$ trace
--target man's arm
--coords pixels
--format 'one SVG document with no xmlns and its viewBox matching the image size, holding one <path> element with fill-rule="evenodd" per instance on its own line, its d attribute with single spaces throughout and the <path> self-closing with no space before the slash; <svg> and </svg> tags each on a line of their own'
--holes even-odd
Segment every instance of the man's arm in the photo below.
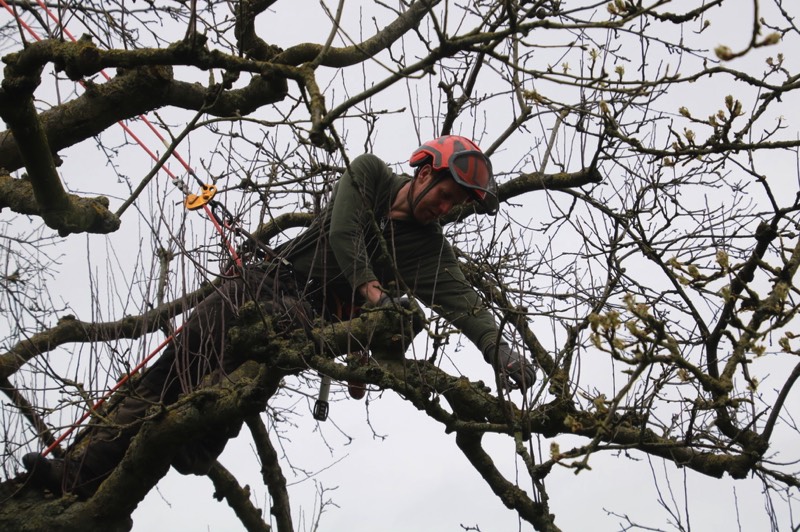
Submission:
<svg viewBox="0 0 800 532">
<path fill-rule="evenodd" d="M 532 385 L 536 377 L 534 366 L 530 363 L 522 353 L 512 348 L 500 336 L 494 317 L 484 305 L 474 288 L 467 282 L 453 251 L 446 239 L 442 236 L 437 242 L 430 238 L 430 247 L 422 253 L 427 257 L 419 262 L 413 282 L 406 281 L 409 285 L 416 287 L 415 294 L 439 314 L 461 330 L 476 346 L 482 352 L 484 359 L 496 369 L 507 386 L 512 381 L 518 387 L 525 389 Z"/>
<path fill-rule="evenodd" d="M 383 189 L 391 178 L 391 172 L 383 161 L 373 155 L 365 154 L 354 159 L 337 184 L 332 199 L 331 221 L 329 231 L 329 241 L 336 261 L 349 283 L 370 302 L 376 302 L 380 295 L 380 285 L 369 261 L 366 238 L 375 222 L 375 209 L 385 191 Z"/>
</svg>

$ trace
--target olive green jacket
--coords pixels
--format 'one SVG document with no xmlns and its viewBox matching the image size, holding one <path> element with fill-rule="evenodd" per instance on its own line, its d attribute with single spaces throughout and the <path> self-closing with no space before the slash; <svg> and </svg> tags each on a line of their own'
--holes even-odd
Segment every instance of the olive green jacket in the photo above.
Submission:
<svg viewBox="0 0 800 532">
<path fill-rule="evenodd" d="M 387 215 L 399 190 L 410 178 L 395 175 L 384 162 L 374 155 L 366 154 L 354 159 L 335 187 L 329 203 L 312 226 L 282 249 L 285 257 L 291 261 L 298 276 L 319 280 L 323 285 L 347 292 L 349 298 L 357 298 L 353 290 L 365 282 L 377 280 L 385 287 L 407 288 L 413 295 L 458 328 L 483 352 L 497 341 L 497 328 L 492 315 L 482 304 L 478 295 L 465 279 L 452 249 L 438 223 L 423 225 L 411 220 L 390 220 Z"/>
</svg>

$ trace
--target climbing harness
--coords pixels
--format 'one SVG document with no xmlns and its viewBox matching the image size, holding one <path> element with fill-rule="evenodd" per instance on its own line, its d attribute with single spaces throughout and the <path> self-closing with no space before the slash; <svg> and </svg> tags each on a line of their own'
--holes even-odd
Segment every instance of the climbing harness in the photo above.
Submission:
<svg viewBox="0 0 800 532">
<path fill-rule="evenodd" d="M 203 183 L 190 166 L 175 149 L 170 153 L 184 168 L 188 176 L 194 179 L 199 186 L 199 192 L 195 194 L 185 181 L 172 172 L 166 164 L 162 164 L 161 168 L 171 179 L 172 184 L 184 195 L 183 206 L 190 211 L 203 210 L 217 231 L 232 260 L 231 269 L 243 267 L 243 260 L 226 236 L 226 230 L 237 236 L 244 238 L 255 248 L 255 253 L 265 260 L 278 260 L 283 272 L 291 272 L 291 265 L 285 259 L 238 225 L 239 220 L 230 213 L 215 197 L 218 191 L 214 183 Z M 45 457 L 59 447 L 62 442 L 105 404 L 107 400 L 169 345 L 183 329 L 181 325 L 94 403 L 87 411 L 41 452 L 41 456 Z M 315 420 L 324 421 L 328 418 L 331 377 L 321 374 L 321 380 L 319 394 L 312 413 Z M 117 123 L 157 164 L 161 164 L 160 158 L 122 121 Z M 0 4 L 37 42 L 42 40 L 35 30 L 25 23 L 8 4 L 5 0 L 0 0 Z M 50 18 L 72 42 L 78 41 L 53 13 L 42 0 L 36 0 L 38 4 Z M 138 115 L 139 120 L 170 150 L 170 145 L 161 133 L 145 115 Z M 365 386 L 361 383 L 348 383 L 351 395 L 358 398 L 362 397 L 365 392 Z M 340 319 L 348 312 L 341 308 L 341 304 L 337 301 L 339 308 L 336 312 Z M 112 79 L 102 69 L 99 73 L 108 81 Z M 358 388 L 360 384 L 362 390 L 360 397 L 353 390 Z"/>
<path fill-rule="evenodd" d="M 185 195 L 184 205 L 187 210 L 195 210 L 204 209 L 210 220 L 226 245 L 234 265 L 239 268 L 243 265 L 241 258 L 226 237 L 224 229 L 232 230 L 237 234 L 247 234 L 249 238 L 253 238 L 250 234 L 235 228 L 237 221 L 222 204 L 214 200 L 217 190 L 215 185 L 202 183 L 186 161 L 174 149 L 171 155 L 177 159 L 186 170 L 200 185 L 200 194 L 193 194 L 186 184 L 165 165 L 160 168 L 172 178 L 172 183 Z M 181 332 L 183 325 L 181 325 L 128 373 L 124 376 L 99 399 L 74 423 L 42 451 L 41 456 L 46 456 L 56 449 L 62 442 L 105 403 L 108 398 L 128 382 L 131 377 L 139 372 Z M 43 40 L 34 29 L 23 21 L 5 0 L 0 0 L 0 6 L 4 8 L 35 41 Z M 118 125 L 158 164 L 159 159 L 131 129 L 122 121 L 117 121 Z M 37 0 L 38 4 L 50 18 L 73 43 L 78 41 L 53 13 L 42 0 Z M 164 144 L 169 147 L 165 138 L 145 115 L 137 116 L 156 136 Z M 100 73 L 107 81 L 112 78 L 101 69 Z M 222 217 L 215 211 L 222 211 Z M 77 82 L 83 87 L 83 82 Z"/>
</svg>

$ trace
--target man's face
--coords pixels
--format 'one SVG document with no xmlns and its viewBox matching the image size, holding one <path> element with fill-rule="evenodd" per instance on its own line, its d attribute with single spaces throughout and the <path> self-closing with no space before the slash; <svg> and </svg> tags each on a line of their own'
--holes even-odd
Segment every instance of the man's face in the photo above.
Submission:
<svg viewBox="0 0 800 532">
<path fill-rule="evenodd" d="M 447 177 L 442 179 L 420 198 L 417 194 L 422 194 L 429 184 L 435 180 L 435 174 L 429 164 L 419 171 L 415 180 L 413 191 L 415 195 L 414 200 L 419 200 L 414 210 L 414 216 L 417 221 L 423 224 L 431 223 L 446 215 L 454 207 L 467 202 L 469 198 L 468 192 L 451 178 Z"/>
</svg>

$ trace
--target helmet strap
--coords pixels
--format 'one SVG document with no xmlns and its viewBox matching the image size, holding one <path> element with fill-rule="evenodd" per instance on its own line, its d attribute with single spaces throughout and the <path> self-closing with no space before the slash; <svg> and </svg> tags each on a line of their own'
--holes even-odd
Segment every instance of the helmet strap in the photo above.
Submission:
<svg viewBox="0 0 800 532">
<path fill-rule="evenodd" d="M 429 193 L 431 189 L 441 182 L 446 176 L 442 173 L 440 173 L 434 177 L 431 181 L 416 197 L 412 197 L 412 191 L 417 181 L 418 171 L 412 180 L 411 185 L 408 189 L 407 198 L 412 217 L 416 220 L 415 212 L 416 208 L 427 193 Z M 431 168 L 431 172 L 434 172 L 433 168 Z"/>
</svg>

